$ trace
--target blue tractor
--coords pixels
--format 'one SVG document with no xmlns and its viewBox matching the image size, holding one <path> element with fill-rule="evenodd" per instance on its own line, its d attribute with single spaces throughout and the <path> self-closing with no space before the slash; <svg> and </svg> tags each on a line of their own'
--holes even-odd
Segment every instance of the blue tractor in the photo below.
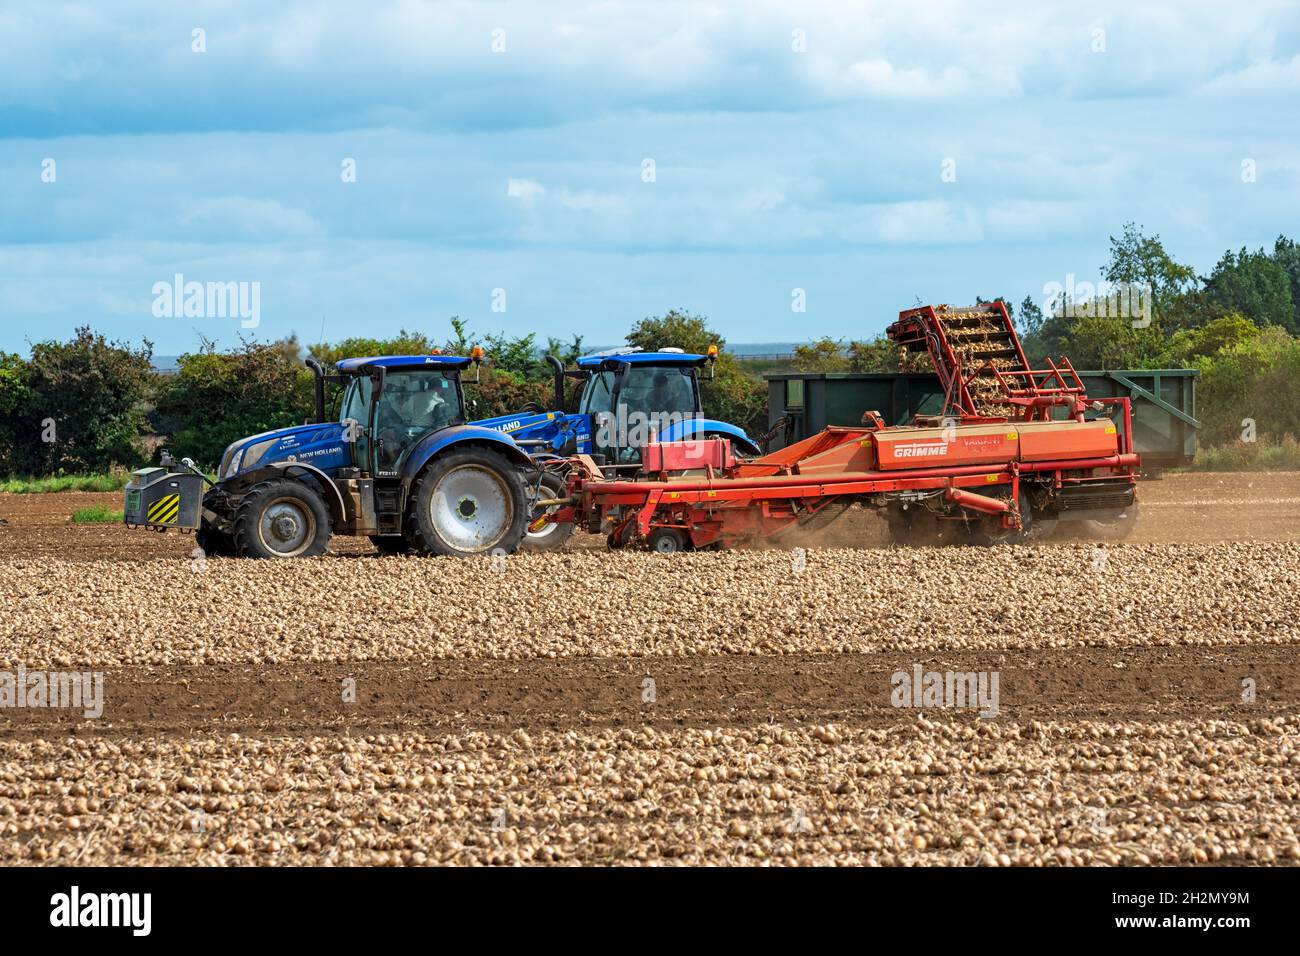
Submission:
<svg viewBox="0 0 1300 956">
<path fill-rule="evenodd" d="M 719 437 L 729 439 L 738 454 L 760 455 L 758 445 L 739 426 L 703 417 L 699 371 L 716 360 L 716 348 L 703 355 L 668 348 L 653 353 L 627 347 L 580 357 L 575 370 L 566 370 L 559 358 L 546 356 L 554 377 L 554 410 L 547 411 L 532 403 L 516 413 L 475 422 L 509 436 L 532 456 L 535 465 L 525 478 L 530 502 L 564 497 L 566 460 L 574 454 L 591 455 L 607 472 L 636 471 L 640 466 L 640 447 L 648 441 L 678 441 Z M 532 551 L 562 548 L 575 528 L 567 523 L 547 523 L 540 518 L 546 509 L 533 508 L 523 547 Z M 583 382 L 577 413 L 565 413 L 566 380 L 572 377 Z"/>
<path fill-rule="evenodd" d="M 368 536 L 382 552 L 465 556 L 516 551 L 525 533 L 529 508 L 524 476 L 533 466 L 531 457 L 503 430 L 467 423 L 461 373 L 480 358 L 425 355 L 350 359 L 338 363 L 336 373 L 328 375 L 318 362 L 307 360 L 315 376 L 315 422 L 240 439 L 226 449 L 213 485 L 188 459 L 179 466 L 167 456 L 162 467 L 138 471 L 126 491 L 125 520 L 129 526 L 194 530 L 206 554 L 262 558 L 299 558 L 323 554 L 331 534 Z M 327 383 L 344 386 L 338 421 L 326 421 L 325 391 Z"/>
</svg>

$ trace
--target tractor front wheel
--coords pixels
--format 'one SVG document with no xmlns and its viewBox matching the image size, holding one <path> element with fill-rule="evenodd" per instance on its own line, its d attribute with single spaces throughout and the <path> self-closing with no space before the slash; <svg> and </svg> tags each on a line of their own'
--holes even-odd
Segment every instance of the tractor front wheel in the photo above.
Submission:
<svg viewBox="0 0 1300 956">
<path fill-rule="evenodd" d="M 286 479 L 279 479 L 256 484 L 244 495 L 236 511 L 234 522 L 236 550 L 241 557 L 268 559 L 282 559 L 315 557 L 325 553 L 331 532 L 331 519 L 321 496 L 312 488 L 302 482 Z"/>
<path fill-rule="evenodd" d="M 525 534 L 529 509 L 521 472 L 515 465 L 496 452 L 478 447 L 448 453 L 436 459 L 417 483 L 412 510 L 412 539 L 420 541 L 425 551 L 438 555 L 464 557 L 487 554 L 499 550 L 514 554 Z"/>
<path fill-rule="evenodd" d="M 205 518 L 196 534 L 196 545 L 202 549 L 206 557 L 233 557 L 237 555 L 237 551 L 233 537 L 212 527 Z"/>
</svg>

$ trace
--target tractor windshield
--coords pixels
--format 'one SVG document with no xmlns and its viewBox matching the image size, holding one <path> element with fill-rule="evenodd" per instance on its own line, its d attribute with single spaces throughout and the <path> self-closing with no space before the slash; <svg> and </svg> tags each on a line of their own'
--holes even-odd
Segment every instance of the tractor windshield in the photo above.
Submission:
<svg viewBox="0 0 1300 956">
<path fill-rule="evenodd" d="M 631 365 L 619 394 L 618 404 L 626 407 L 629 413 L 639 413 L 651 420 L 657 420 L 669 415 L 684 418 L 694 415 L 697 409 L 693 372 L 693 368 L 641 366 Z"/>
<path fill-rule="evenodd" d="M 427 431 L 445 426 L 458 417 L 459 403 L 455 383 L 444 374 L 425 371 L 394 371 L 386 376 L 379 418 L 379 427 L 393 426 Z"/>
<path fill-rule="evenodd" d="M 633 413 L 654 421 L 671 414 L 686 419 L 697 413 L 699 406 L 693 368 L 640 365 L 630 365 L 617 397 L 617 404 L 625 409 L 625 414 Z M 584 393 L 581 410 L 585 413 L 616 412 L 614 392 L 618 388 L 617 373 L 609 370 L 595 373 L 589 380 Z"/>
<path fill-rule="evenodd" d="M 378 440 L 378 467 L 384 471 L 395 470 L 403 457 L 424 435 L 462 420 L 461 395 L 457 379 L 442 372 L 423 369 L 416 370 L 391 370 L 386 375 L 376 419 L 375 436 Z M 374 384 L 368 376 L 358 377 L 349 389 L 342 414 L 344 420 L 352 419 L 364 425 L 369 421 L 369 409 L 373 398 Z M 363 454 L 368 457 L 368 442 L 364 442 Z"/>
</svg>

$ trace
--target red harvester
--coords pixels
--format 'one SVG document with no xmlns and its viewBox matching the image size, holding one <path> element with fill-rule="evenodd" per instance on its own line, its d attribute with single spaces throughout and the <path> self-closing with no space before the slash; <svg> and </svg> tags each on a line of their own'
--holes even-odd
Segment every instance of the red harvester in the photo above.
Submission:
<svg viewBox="0 0 1300 956">
<path fill-rule="evenodd" d="M 909 427 L 886 427 L 876 412 L 865 412 L 861 427 L 833 427 L 785 449 L 753 460 L 735 460 L 727 440 L 650 444 L 643 448 L 641 469 L 627 477 L 614 477 L 587 455 L 572 459 L 567 497 L 549 520 L 580 522 L 590 532 L 608 531 L 611 547 L 642 545 L 662 552 L 734 545 L 792 530 L 823 526 L 855 502 L 882 509 L 896 540 L 912 543 L 1010 542 L 1049 531 L 1059 520 L 1091 522 L 1093 532 L 1110 538 L 1126 535 L 1136 520 L 1135 488 L 1139 458 L 1133 451 L 1129 398 L 1090 399 L 1068 359 L 1042 370 L 1030 369 L 1005 307 L 996 301 L 968 308 L 929 306 L 903 311 L 886 333 L 908 351 L 928 353 L 946 393 L 943 415 L 917 417 Z M 1123 433 L 1104 412 L 1118 404 Z"/>
</svg>

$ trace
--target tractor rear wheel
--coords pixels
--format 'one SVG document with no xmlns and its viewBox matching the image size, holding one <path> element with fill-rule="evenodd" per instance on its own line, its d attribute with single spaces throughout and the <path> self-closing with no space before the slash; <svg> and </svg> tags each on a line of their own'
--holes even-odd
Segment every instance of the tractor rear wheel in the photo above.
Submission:
<svg viewBox="0 0 1300 956">
<path fill-rule="evenodd" d="M 331 520 L 321 495 L 305 483 L 286 479 L 279 479 L 260 483 L 252 487 L 244 496 L 236 510 L 234 522 L 236 549 L 241 557 L 269 559 L 307 558 L 325 554 L 331 532 Z"/>
<path fill-rule="evenodd" d="M 536 531 L 531 530 L 531 524 L 548 512 L 556 509 L 530 508 L 529 528 L 521 544 L 521 550 L 534 551 L 554 551 L 562 549 L 575 531 L 574 522 L 548 523 Z M 558 475 L 549 472 L 542 475 L 539 483 L 530 478 L 526 489 L 530 502 L 538 497 L 545 498 L 559 498 L 564 496 L 567 489 L 564 480 Z"/>
<path fill-rule="evenodd" d="M 420 542 L 424 550 L 437 555 L 467 557 L 498 551 L 514 554 L 524 536 L 529 510 L 521 473 L 516 465 L 494 451 L 477 447 L 448 453 L 435 459 L 417 483 L 412 510 L 412 539 Z"/>
</svg>

